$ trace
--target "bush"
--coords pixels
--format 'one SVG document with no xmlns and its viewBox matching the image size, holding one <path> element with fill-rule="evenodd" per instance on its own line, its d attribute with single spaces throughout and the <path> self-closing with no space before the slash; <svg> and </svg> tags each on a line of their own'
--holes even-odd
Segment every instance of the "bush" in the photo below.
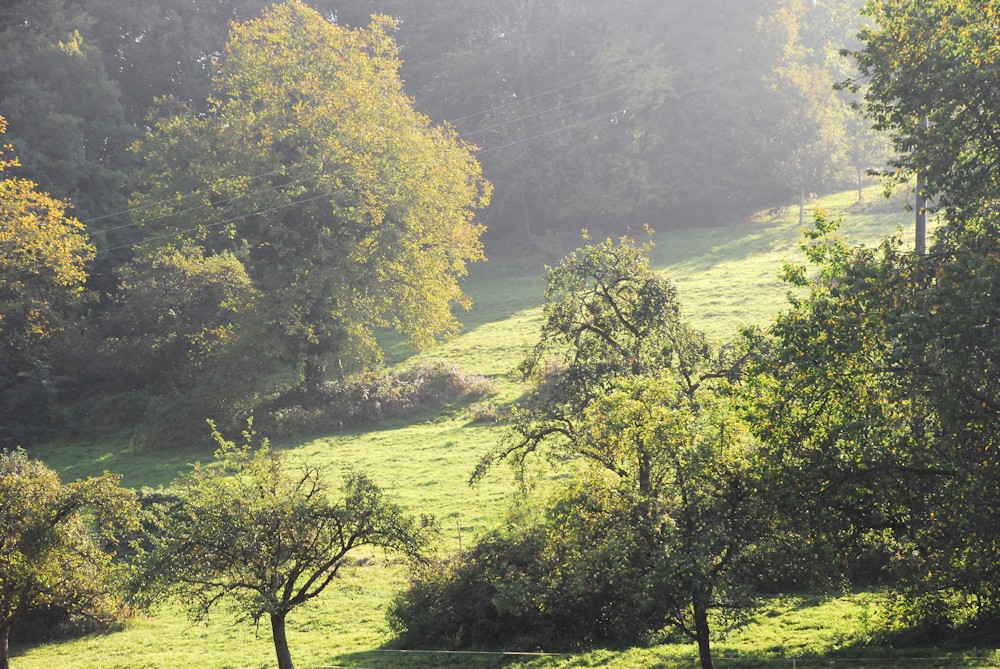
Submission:
<svg viewBox="0 0 1000 669">
<path fill-rule="evenodd" d="M 517 647 L 572 648 L 596 644 L 629 644 L 646 642 L 666 624 L 667 602 L 659 594 L 670 592 L 669 569 L 664 569 L 662 551 L 650 550 L 649 529 L 637 515 L 635 501 L 627 490 L 594 480 L 575 483 L 559 493 L 542 518 L 534 521 L 521 515 L 484 537 L 470 550 L 420 570 L 412 578 L 409 588 L 397 597 L 389 613 L 390 624 L 405 644 L 459 648 L 512 646 Z"/>
<path fill-rule="evenodd" d="M 405 417 L 461 398 L 478 399 L 494 389 L 492 383 L 484 377 L 464 372 L 456 365 L 441 361 L 434 361 L 403 370 L 369 372 L 341 383 L 325 383 L 318 391 L 297 387 L 280 395 L 259 413 L 269 417 L 259 424 L 262 431 L 275 436 L 291 436 L 339 430 L 389 419 Z"/>
<path fill-rule="evenodd" d="M 436 562 L 419 569 L 412 578 L 408 590 L 396 597 L 389 611 L 390 627 L 401 635 L 401 641 L 408 645 L 444 647 L 451 649 L 491 646 L 505 642 L 528 647 L 538 642 L 543 616 L 527 595 L 526 582 L 538 580 L 532 570 L 539 568 L 545 536 L 540 527 L 534 526 L 514 533 L 510 527 L 489 533 L 468 551 L 448 560 Z"/>
</svg>

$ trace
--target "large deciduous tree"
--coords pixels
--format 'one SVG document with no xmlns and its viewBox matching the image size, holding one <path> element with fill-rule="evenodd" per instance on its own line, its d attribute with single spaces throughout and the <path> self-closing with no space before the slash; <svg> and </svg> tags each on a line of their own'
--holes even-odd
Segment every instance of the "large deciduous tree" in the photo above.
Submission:
<svg viewBox="0 0 1000 669">
<path fill-rule="evenodd" d="M 39 461 L 29 459 L 23 450 L 0 452 L 0 668 L 8 669 L 8 642 L 12 629 L 29 614 L 52 609 L 110 619 L 115 609 L 114 584 L 123 582 L 115 578 L 112 547 L 123 533 L 137 528 L 138 507 L 135 492 L 119 487 L 119 477 L 109 474 L 68 484 L 61 483 L 57 474 Z"/>
<path fill-rule="evenodd" d="M 382 490 L 363 474 L 348 474 L 339 488 L 330 484 L 323 472 L 312 465 L 293 466 L 265 443 L 259 449 L 251 451 L 249 431 L 242 447 L 215 435 L 220 445 L 214 466 L 197 464 L 175 482 L 173 502 L 159 509 L 157 528 L 149 552 L 144 556 L 141 589 L 156 598 L 175 594 L 188 604 L 191 616 L 199 620 L 216 607 L 227 604 L 243 619 L 269 618 L 279 669 L 293 668 L 285 628 L 287 616 L 298 607 L 318 596 L 336 579 L 348 555 L 363 546 L 385 547 L 416 558 L 426 541 L 427 527 L 384 498 Z"/>
<path fill-rule="evenodd" d="M 258 312 L 289 358 L 302 366 L 307 386 L 323 381 L 326 362 L 366 361 L 375 351 L 374 330 L 393 327 L 419 346 L 456 329 L 452 303 L 468 304 L 457 283 L 470 260 L 481 259 L 480 227 L 473 222 L 473 210 L 488 202 L 489 188 L 470 149 L 447 126 L 432 126 L 427 118 L 414 111 L 398 77 L 399 64 L 388 18 L 376 18 L 369 29 L 351 30 L 331 23 L 297 0 L 269 8 L 260 19 L 235 25 L 213 83 L 211 108 L 204 115 L 176 104 L 163 106 L 155 131 L 137 146 L 143 161 L 135 204 L 142 206 L 151 231 L 196 240 L 211 254 L 229 250 L 242 259 L 260 297 Z"/>
</svg>

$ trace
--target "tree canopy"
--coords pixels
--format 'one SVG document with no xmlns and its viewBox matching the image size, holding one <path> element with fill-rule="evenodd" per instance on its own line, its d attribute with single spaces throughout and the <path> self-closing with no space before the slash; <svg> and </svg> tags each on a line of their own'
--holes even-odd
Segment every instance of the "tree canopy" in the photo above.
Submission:
<svg viewBox="0 0 1000 669">
<path fill-rule="evenodd" d="M 0 149 L 0 297 L 0 404 L 20 406 L 21 419 L 28 417 L 40 423 L 46 422 L 45 399 L 39 407 L 18 401 L 28 398 L 36 403 L 40 398 L 31 391 L 49 380 L 46 371 L 52 341 L 65 326 L 71 307 L 80 301 L 87 276 L 87 265 L 94 253 L 79 221 L 66 214 L 66 203 L 45 193 L 33 182 L 9 173 L 20 164 L 8 145 Z M 0 135 L 4 130 L 7 122 L 0 116 Z"/>
<path fill-rule="evenodd" d="M 892 175 L 898 182 L 906 182 L 917 172 L 926 179 L 926 194 L 940 197 L 939 204 L 950 209 L 974 212 L 998 195 L 998 161 L 1000 157 L 1000 121 L 995 113 L 997 92 L 1000 85 L 1000 58 L 995 47 L 998 9 L 994 2 L 968 3 L 951 0 L 904 0 L 900 1 L 870 0 L 863 11 L 871 22 L 860 35 L 864 46 L 853 53 L 860 72 L 854 83 L 865 86 L 865 110 L 877 129 L 890 132 L 897 154 Z"/>
<path fill-rule="evenodd" d="M 197 241 L 210 253 L 230 251 L 243 261 L 260 297 L 258 312 L 289 359 L 303 365 L 307 383 L 322 382 L 328 356 L 338 363 L 369 359 L 376 351 L 374 329 L 394 327 L 417 345 L 428 345 L 437 335 L 453 333 L 458 324 L 451 312 L 453 303 L 468 304 L 457 283 L 469 261 L 482 258 L 481 227 L 473 222 L 473 211 L 488 202 L 489 189 L 469 148 L 446 126 L 434 126 L 414 109 L 400 86 L 396 49 L 388 33 L 392 21 L 378 17 L 367 30 L 351 30 L 331 23 L 302 3 L 294 0 L 268 9 L 261 18 L 235 26 L 213 83 L 213 103 L 207 114 L 167 106 L 153 133 L 136 147 L 143 159 L 134 205 L 150 204 L 143 215 L 152 230 Z M 181 200 L 179 193 L 199 192 L 194 199 Z"/>
<path fill-rule="evenodd" d="M 294 466 L 265 442 L 251 451 L 252 434 L 248 431 L 241 447 L 215 433 L 219 446 L 212 465 L 197 464 L 173 484 L 169 503 L 159 508 L 157 527 L 148 552 L 142 560 L 140 589 L 155 600 L 175 594 L 185 602 L 192 617 L 199 620 L 216 607 L 228 606 L 242 619 L 270 621 L 279 669 L 293 669 L 285 629 L 286 617 L 298 607 L 320 595 L 338 576 L 348 555 L 363 546 L 384 547 L 416 558 L 427 541 L 427 518 L 422 524 L 385 498 L 381 489 L 362 473 L 347 474 L 339 488 L 331 484 L 323 471 L 312 465 Z"/>
<path fill-rule="evenodd" d="M 836 234 L 836 223 L 820 213 L 807 252 L 819 275 L 810 281 L 804 267 L 789 267 L 788 279 L 808 289 L 773 326 L 769 343 L 749 370 L 755 407 L 748 420 L 777 476 L 771 482 L 777 496 L 794 500 L 801 512 L 790 520 L 817 550 L 836 545 L 848 556 L 870 549 L 892 557 L 893 570 L 909 587 L 907 609 L 918 609 L 923 598 L 972 597 L 979 618 L 998 611 L 998 574 L 993 567 L 997 461 L 994 451 L 1000 407 L 996 402 L 1000 353 L 996 343 L 998 266 L 995 237 L 982 248 L 960 248 L 927 256 L 904 252 L 898 240 L 888 239 L 875 249 L 848 247 Z"/>
<path fill-rule="evenodd" d="M 112 562 L 116 542 L 128 531 L 137 529 L 138 507 L 135 492 L 119 486 L 119 477 L 111 474 L 67 484 L 61 483 L 57 474 L 39 461 L 29 459 L 24 450 L 0 451 L 0 668 L 9 669 L 8 642 L 12 630 L 30 614 L 50 610 L 108 618 L 114 614 L 116 588 L 125 582 Z"/>
<path fill-rule="evenodd" d="M 513 410 L 506 443 L 484 459 L 479 475 L 493 462 L 510 458 L 523 469 L 530 455 L 545 450 L 581 464 L 608 487 L 599 496 L 617 497 L 604 510 L 613 515 L 627 509 L 619 547 L 637 544 L 637 553 L 627 558 L 644 585 L 626 579 L 610 597 L 629 599 L 641 587 L 647 594 L 633 620 L 651 631 L 671 624 L 697 642 L 702 668 L 713 667 L 709 614 L 718 611 L 717 620 L 742 621 L 753 605 L 752 587 L 746 587 L 750 564 L 763 561 L 759 545 L 774 533 L 773 513 L 756 490 L 756 444 L 726 399 L 726 387 L 738 379 L 745 355 L 733 346 L 714 351 L 701 334 L 682 321 L 675 290 L 667 280 L 649 269 L 647 257 L 627 239 L 616 245 L 609 240 L 579 249 L 549 271 L 541 339 L 520 368 L 536 385 L 522 406 Z M 567 553 L 583 551 L 587 559 L 601 560 L 601 550 L 591 551 L 586 541 Z"/>
</svg>

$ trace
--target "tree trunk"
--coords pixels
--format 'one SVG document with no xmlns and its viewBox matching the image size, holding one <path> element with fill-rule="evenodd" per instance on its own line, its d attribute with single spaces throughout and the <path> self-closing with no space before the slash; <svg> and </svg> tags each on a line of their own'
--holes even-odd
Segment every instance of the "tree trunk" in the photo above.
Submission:
<svg viewBox="0 0 1000 669">
<path fill-rule="evenodd" d="M 287 642 L 285 627 L 285 614 L 271 614 L 271 619 L 272 635 L 278 663 L 278 669 L 293 669 L 293 664 Z"/>
<path fill-rule="evenodd" d="M 9 628 L 0 629 L 0 669 L 10 669 L 9 660 Z"/>
<path fill-rule="evenodd" d="M 714 669 L 714 664 L 711 651 L 710 642 L 708 616 L 707 606 L 701 602 L 695 601 L 693 605 L 695 628 L 695 635 L 698 646 L 701 669 Z"/>
<path fill-rule="evenodd" d="M 651 492 L 651 459 L 649 454 L 644 448 L 640 456 L 638 476 L 638 487 L 641 499 L 645 499 L 649 497 Z"/>
<path fill-rule="evenodd" d="M 856 170 L 857 179 L 857 183 L 858 201 L 859 203 L 864 201 L 863 184 L 863 179 L 864 173 L 861 167 L 857 167 Z"/>
<path fill-rule="evenodd" d="M 311 392 L 318 391 L 326 379 L 327 348 L 319 344 L 311 343 L 307 346 L 303 369 L 303 383 L 307 391 Z"/>
<path fill-rule="evenodd" d="M 806 199 L 806 192 L 804 182 L 800 187 L 799 214 L 799 223 L 800 227 L 804 226 L 804 214 Z"/>
<path fill-rule="evenodd" d="M 925 180 L 922 174 L 918 174 L 916 190 L 915 204 L 916 214 L 915 237 L 915 250 L 918 255 L 926 255 L 927 235 L 926 210 L 926 199 L 924 195 L 925 184 Z"/>
</svg>

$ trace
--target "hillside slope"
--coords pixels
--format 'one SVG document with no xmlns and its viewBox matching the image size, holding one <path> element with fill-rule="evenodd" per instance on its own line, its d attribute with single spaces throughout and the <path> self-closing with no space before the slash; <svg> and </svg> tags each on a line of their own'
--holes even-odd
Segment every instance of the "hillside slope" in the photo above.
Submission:
<svg viewBox="0 0 1000 669">
<path fill-rule="evenodd" d="M 440 412 L 382 424 L 376 428 L 290 440 L 278 445 L 293 455 L 337 469 L 365 469 L 414 512 L 433 513 L 441 523 L 443 553 L 467 544 L 499 518 L 517 488 L 510 471 L 498 469 L 476 488 L 466 483 L 479 457 L 502 436 L 495 426 L 472 419 L 467 402 L 457 402 Z M 652 264 L 676 281 L 688 318 L 718 340 L 733 336 L 741 323 L 764 325 L 785 305 L 787 288 L 777 278 L 783 262 L 801 260 L 797 211 L 791 208 L 723 227 L 655 234 Z M 460 318 L 466 325 L 461 335 L 419 356 L 397 342 L 388 346 L 387 363 L 407 365 L 434 358 L 454 362 L 466 371 L 489 376 L 497 387 L 493 402 L 512 401 L 522 390 L 512 370 L 537 334 L 541 319 L 544 264 L 554 264 L 559 254 L 549 247 L 520 253 L 496 253 L 490 262 L 474 267 L 465 285 L 476 306 Z M 122 631 L 14 651 L 14 666 L 22 669 L 138 667 L 266 667 L 272 662 L 270 638 L 219 614 L 206 626 L 190 627 L 174 608 L 127 624 Z M 377 650 L 389 637 L 383 611 L 405 580 L 400 567 L 374 554 L 332 586 L 318 602 L 290 617 L 289 641 L 298 666 L 438 666 L 461 667 L 499 666 L 498 656 L 399 656 Z M 780 602 L 773 619 L 720 645 L 720 653 L 762 658 L 794 654 L 825 653 L 863 638 L 875 606 L 863 595 L 834 602 Z M 167 485 L 177 471 L 210 454 L 175 444 L 161 449 L 133 449 L 126 437 L 118 442 L 51 444 L 29 449 L 70 479 L 105 470 L 121 472 L 130 486 Z M 619 655 L 599 651 L 576 658 L 538 658 L 529 660 L 541 666 L 684 666 L 692 648 L 683 645 Z M 883 204 L 844 214 L 843 235 L 853 242 L 870 244 L 908 224 L 909 214 Z M 820 198 L 817 204 L 835 215 L 852 207 L 853 193 Z M 826 622 L 799 625 L 794 621 L 814 619 Z M 565 475 L 552 470 L 549 479 Z"/>
</svg>

